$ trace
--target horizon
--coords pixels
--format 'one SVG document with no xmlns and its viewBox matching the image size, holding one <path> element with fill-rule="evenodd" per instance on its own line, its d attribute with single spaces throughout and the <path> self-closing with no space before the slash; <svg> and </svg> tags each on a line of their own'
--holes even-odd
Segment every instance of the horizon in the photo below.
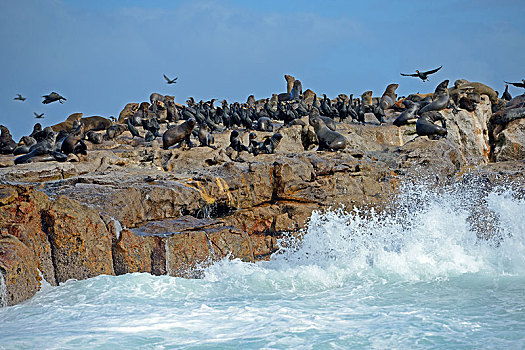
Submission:
<svg viewBox="0 0 525 350">
<path fill-rule="evenodd" d="M 184 104 L 189 95 L 198 100 L 221 99 L 244 102 L 251 93 L 258 100 L 287 90 L 283 74 L 289 74 L 302 81 L 303 91 L 310 88 L 319 95 L 325 93 L 332 98 L 341 93 L 358 95 L 370 89 L 379 97 L 389 83 L 399 83 L 398 96 L 419 92 L 432 92 L 441 81 L 449 79 L 451 84 L 461 78 L 484 83 L 497 90 L 500 96 L 505 87 L 504 80 L 518 82 L 525 77 L 521 62 L 525 61 L 525 28 L 519 25 L 525 13 L 525 2 L 515 0 L 495 3 L 487 0 L 457 2 L 450 0 L 435 4 L 410 1 L 402 5 L 380 0 L 353 4 L 341 0 L 324 3 L 293 1 L 283 3 L 273 0 L 262 3 L 202 0 L 196 1 L 94 1 L 52 0 L 44 3 L 36 0 L 25 0 L 0 4 L 2 52 L 0 59 L 4 81 L 0 89 L 2 114 L 0 124 L 7 125 L 15 141 L 30 133 L 36 121 L 50 126 L 64 120 L 72 113 L 81 112 L 85 115 L 117 116 L 127 103 L 148 101 L 152 92 L 174 95 L 176 102 Z M 442 65 L 442 69 L 430 77 L 428 82 L 399 74 L 433 69 Z M 41 96 L 56 91 L 67 99 L 64 104 L 43 105 Z M 513 97 L 524 93 L 524 89 L 508 86 Z M 171 78 L 178 77 L 177 84 L 166 85 L 163 74 Z M 12 99 L 19 93 L 28 99 L 23 102 Z M 43 119 L 35 119 L 33 112 L 45 114 Z"/>
</svg>

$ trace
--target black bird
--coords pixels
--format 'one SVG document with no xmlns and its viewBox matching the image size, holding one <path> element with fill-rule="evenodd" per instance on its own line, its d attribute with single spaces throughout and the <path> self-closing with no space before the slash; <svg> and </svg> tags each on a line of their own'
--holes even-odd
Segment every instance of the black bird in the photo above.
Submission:
<svg viewBox="0 0 525 350">
<path fill-rule="evenodd" d="M 131 123 L 130 118 L 127 118 L 126 122 L 127 122 L 128 129 L 132 135 L 132 138 L 136 137 L 140 137 L 140 135 L 138 131 Z"/>
<path fill-rule="evenodd" d="M 502 95 L 502 99 L 508 101 L 509 101 L 513 98 L 512 97 L 509 92 L 508 89 L 508 84 L 506 84 L 504 93 Z"/>
<path fill-rule="evenodd" d="M 428 80 L 428 75 L 434 74 L 442 68 L 442 66 L 438 67 L 438 68 L 424 72 L 420 72 L 419 70 L 416 70 L 416 73 L 410 74 L 399 73 L 403 76 L 407 76 L 416 77 L 421 78 L 423 82 Z"/>
<path fill-rule="evenodd" d="M 16 95 L 18 96 L 13 99 L 16 100 L 24 101 L 27 99 L 20 94 L 18 94 Z"/>
<path fill-rule="evenodd" d="M 165 74 L 163 76 L 167 82 L 167 84 L 172 84 L 177 82 L 175 81 L 179 78 L 177 77 L 173 79 L 168 78 Z"/>
<path fill-rule="evenodd" d="M 505 81 L 506 84 L 510 84 L 517 87 L 525 88 L 525 79 L 522 79 L 522 82 L 516 83 L 509 82 Z"/>
<path fill-rule="evenodd" d="M 35 112 L 34 111 L 35 118 L 44 118 L 43 115 L 44 117 L 44 113 L 38 114 Z"/>
<path fill-rule="evenodd" d="M 47 104 L 57 101 L 59 101 L 62 105 L 63 103 L 62 99 L 63 100 L 65 101 L 67 99 L 55 92 L 52 92 L 48 95 L 41 96 L 44 98 L 43 104 Z"/>
</svg>

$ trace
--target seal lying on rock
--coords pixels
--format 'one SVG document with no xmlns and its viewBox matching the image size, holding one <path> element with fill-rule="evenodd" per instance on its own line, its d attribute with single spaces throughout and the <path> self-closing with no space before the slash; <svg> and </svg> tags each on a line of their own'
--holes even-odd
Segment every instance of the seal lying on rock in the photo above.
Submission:
<svg viewBox="0 0 525 350">
<path fill-rule="evenodd" d="M 73 129 L 73 125 L 74 121 L 80 120 L 82 118 L 83 114 L 84 113 L 73 113 L 63 122 L 56 124 L 52 126 L 51 127 L 53 131 L 58 132 L 62 130 L 69 132 Z"/>
<path fill-rule="evenodd" d="M 20 155 L 29 153 L 31 147 L 37 143 L 37 142 L 33 137 L 29 136 L 23 136 L 20 141 L 18 145 L 13 152 L 13 155 Z"/>
<path fill-rule="evenodd" d="M 163 141 L 163 149 L 166 149 L 185 140 L 189 147 L 193 146 L 190 139 L 193 130 L 196 124 L 196 121 L 193 117 L 183 123 L 173 128 L 169 129 L 165 131 L 162 137 Z"/>
<path fill-rule="evenodd" d="M 61 152 L 67 155 L 67 154 L 74 153 L 75 147 L 79 141 L 83 138 L 84 132 L 84 124 L 81 123 L 78 127 L 65 138 L 62 142 L 61 148 Z"/>
<path fill-rule="evenodd" d="M 84 126 L 84 132 L 87 132 L 91 130 L 96 131 L 97 131 L 105 130 L 113 124 L 111 120 L 100 116 L 90 116 L 92 117 L 88 117 L 80 119 L 80 121 Z"/>
<path fill-rule="evenodd" d="M 329 150 L 333 151 L 337 150 L 344 149 L 346 145 L 346 138 L 341 134 L 335 131 L 330 130 L 320 118 L 313 118 L 313 125 L 319 144 L 318 150 Z"/>
<path fill-rule="evenodd" d="M 419 111 L 419 109 L 430 102 L 414 102 L 410 100 L 404 99 L 403 103 L 406 107 L 406 109 L 394 120 L 393 125 L 400 126 L 405 125 L 411 123 L 415 123 L 419 117 L 415 114 Z"/>
<path fill-rule="evenodd" d="M 46 138 L 42 141 L 34 145 L 30 148 L 30 152 L 26 154 L 19 157 L 15 158 L 14 163 L 17 164 L 22 164 L 28 162 L 31 158 L 39 156 L 48 154 L 53 151 L 55 143 L 57 133 L 49 129 L 50 130 L 47 134 Z M 49 128 L 45 128 L 45 130 Z"/>
<path fill-rule="evenodd" d="M 439 111 L 448 107 L 449 103 L 449 99 L 450 99 L 447 87 L 450 80 L 445 80 L 439 84 L 436 88 L 433 99 L 432 103 L 429 104 L 423 107 L 419 112 L 420 116 L 421 115 L 426 112 L 431 111 Z"/>
<path fill-rule="evenodd" d="M 437 111 L 430 111 L 422 114 L 422 116 L 417 120 L 416 125 L 416 131 L 419 136 L 440 137 L 444 137 L 447 135 L 446 122 L 444 117 Z M 440 127 L 434 123 L 438 121 L 442 122 Z"/>
</svg>

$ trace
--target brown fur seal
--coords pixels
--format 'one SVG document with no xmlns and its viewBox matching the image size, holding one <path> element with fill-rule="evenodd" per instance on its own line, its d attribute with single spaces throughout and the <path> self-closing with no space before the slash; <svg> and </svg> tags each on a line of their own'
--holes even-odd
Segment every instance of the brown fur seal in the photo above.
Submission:
<svg viewBox="0 0 525 350">
<path fill-rule="evenodd" d="M 73 113 L 63 122 L 51 126 L 52 130 L 56 132 L 60 132 L 62 130 L 69 132 L 73 129 L 73 125 L 74 121 L 77 121 L 81 119 L 83 115 L 83 113 Z"/>
<path fill-rule="evenodd" d="M 84 132 L 84 124 L 81 123 L 78 127 L 65 138 L 62 142 L 61 148 L 61 152 L 67 155 L 68 154 L 73 153 L 75 147 L 79 141 L 83 138 Z"/>
<path fill-rule="evenodd" d="M 93 130 L 89 130 L 85 135 L 88 141 L 92 142 L 94 144 L 101 144 L 103 141 L 103 136 L 101 133 L 97 133 L 97 132 Z"/>
<path fill-rule="evenodd" d="M 372 91 L 365 91 L 361 96 L 361 103 L 366 106 L 372 105 Z"/>
<path fill-rule="evenodd" d="M 92 117 L 88 117 L 80 119 L 80 121 L 84 126 L 85 133 L 91 130 L 96 131 L 106 130 L 108 128 L 113 124 L 111 120 L 110 119 L 99 116 L 90 116 Z"/>
<path fill-rule="evenodd" d="M 396 90 L 399 86 L 399 84 L 391 84 L 389 85 L 388 85 L 384 93 L 381 98 L 379 103 L 380 107 L 384 110 L 391 108 L 393 106 L 397 99 Z"/>
<path fill-rule="evenodd" d="M 335 131 L 330 130 L 320 118 L 314 118 L 313 123 L 314 128 L 319 144 L 318 150 L 329 150 L 333 151 L 337 150 L 344 149 L 346 145 L 346 138 L 341 134 Z"/>
<path fill-rule="evenodd" d="M 449 93 L 452 95 L 457 92 L 455 91 L 464 87 L 469 87 L 473 89 L 473 92 L 476 92 L 480 94 L 484 94 L 488 96 L 492 104 L 496 104 L 498 101 L 498 95 L 495 90 L 484 84 L 479 82 L 471 82 L 465 79 L 457 79 L 454 84 L 455 89 Z"/>
<path fill-rule="evenodd" d="M 185 140 L 189 147 L 193 147 L 191 142 L 190 137 L 194 128 L 196 124 L 196 121 L 193 117 L 183 123 L 173 128 L 169 129 L 165 131 L 162 137 L 163 141 L 163 148 L 167 149 L 170 147 Z"/>
<path fill-rule="evenodd" d="M 30 148 L 30 152 L 26 154 L 19 157 L 15 158 L 14 163 L 17 164 L 22 164 L 28 162 L 31 158 L 43 155 L 48 154 L 53 151 L 57 134 L 57 133 L 51 130 L 51 128 L 46 128 L 43 130 L 47 131 L 46 138 L 42 141 L 37 143 Z"/>
<path fill-rule="evenodd" d="M 125 119 L 131 116 L 138 110 L 139 106 L 139 104 L 137 103 L 128 103 L 120 113 L 119 115 L 118 122 L 121 123 L 125 122 Z"/>
<path fill-rule="evenodd" d="M 421 115 L 426 112 L 433 111 L 439 111 L 444 109 L 448 107 L 450 98 L 447 87 L 449 82 L 448 80 L 445 80 L 439 84 L 436 88 L 434 95 L 433 101 L 419 110 L 418 114 Z"/>
<path fill-rule="evenodd" d="M 107 140 L 111 140 L 125 132 L 128 128 L 127 125 L 121 124 L 114 124 L 107 129 L 105 134 L 104 137 Z"/>
<path fill-rule="evenodd" d="M 285 81 L 286 79 L 287 87 L 287 93 L 290 94 L 291 94 L 292 88 L 293 90 L 293 85 L 295 81 L 295 78 L 293 76 L 289 75 L 284 75 Z"/>
<path fill-rule="evenodd" d="M 447 133 L 446 124 L 445 118 L 437 111 L 430 111 L 422 114 L 422 116 L 417 120 L 416 125 L 416 131 L 419 136 L 428 136 L 433 138 L 438 137 L 446 137 Z M 442 122 L 440 127 L 434 123 L 438 121 Z"/>
<path fill-rule="evenodd" d="M 164 95 L 162 95 L 158 93 L 152 93 L 150 96 L 150 101 L 151 105 L 154 105 L 156 101 L 164 101 Z"/>
<path fill-rule="evenodd" d="M 8 128 L 3 125 L 0 125 L 0 153 L 3 154 L 11 154 L 15 149 L 17 147 L 17 143 L 13 140 Z"/>
<path fill-rule="evenodd" d="M 210 133 L 210 129 L 208 125 L 206 124 L 202 124 L 199 126 L 198 137 L 200 144 L 200 146 L 205 146 L 209 147 L 213 149 L 217 149 L 216 148 L 213 144 L 214 144 L 214 136 Z"/>
<path fill-rule="evenodd" d="M 37 142 L 33 137 L 29 136 L 23 136 L 18 144 L 18 145 L 13 152 L 13 155 L 18 155 L 25 154 L 29 153 L 31 147 L 37 143 Z"/>
</svg>

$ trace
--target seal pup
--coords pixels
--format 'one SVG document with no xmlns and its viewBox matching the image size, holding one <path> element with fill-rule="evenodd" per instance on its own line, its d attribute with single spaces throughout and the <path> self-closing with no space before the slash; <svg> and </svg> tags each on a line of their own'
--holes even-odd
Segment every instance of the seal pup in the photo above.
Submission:
<svg viewBox="0 0 525 350">
<path fill-rule="evenodd" d="M 167 149 L 170 147 L 183 141 L 186 141 L 188 147 L 192 147 L 193 145 L 190 138 L 193 130 L 196 124 L 195 118 L 190 118 L 183 123 L 173 128 L 167 129 L 164 133 L 162 137 L 163 141 L 163 149 Z"/>
<path fill-rule="evenodd" d="M 386 88 L 380 100 L 379 105 L 383 111 L 384 111 L 392 107 L 395 103 L 397 99 L 396 90 L 399 86 L 399 84 L 389 84 Z"/>
<path fill-rule="evenodd" d="M 62 102 L 68 100 L 59 94 L 55 92 L 51 92 L 50 94 L 41 96 L 45 99 L 41 102 L 44 104 L 48 104 L 57 101 L 62 104 L 64 103 Z"/>
<path fill-rule="evenodd" d="M 270 137 L 267 137 L 259 146 L 258 151 L 257 153 L 270 154 L 274 154 L 276 149 L 280 142 L 282 138 L 283 137 L 281 133 L 277 132 Z M 254 153 L 255 156 L 257 154 L 255 153 Z"/>
<path fill-rule="evenodd" d="M 3 154 L 10 154 L 14 151 L 17 146 L 17 143 L 13 140 L 9 130 L 6 126 L 2 125 L 0 125 L 0 153 Z"/>
<path fill-rule="evenodd" d="M 103 141 L 103 136 L 101 133 L 97 133 L 97 132 L 93 130 L 89 130 L 85 135 L 88 141 L 92 142 L 94 144 L 101 144 Z"/>
<path fill-rule="evenodd" d="M 446 137 L 447 134 L 446 123 L 445 119 L 442 114 L 437 111 L 434 110 L 423 113 L 416 123 L 416 131 L 418 136 L 441 137 Z M 434 123 L 438 121 L 442 122 L 440 127 Z"/>
<path fill-rule="evenodd" d="M 204 124 L 199 125 L 198 135 L 197 135 L 201 146 L 203 147 L 206 146 L 216 150 L 216 146 L 212 145 L 214 144 L 214 138 L 213 134 L 211 134 L 209 126 L 206 123 Z"/>
<path fill-rule="evenodd" d="M 114 124 L 108 128 L 105 133 L 104 137 L 106 140 L 110 140 L 120 135 L 128 129 L 126 125 L 120 124 Z"/>
<path fill-rule="evenodd" d="M 248 149 L 242 142 L 239 131 L 235 129 L 231 131 L 230 136 L 230 143 L 229 147 L 238 152 L 247 151 L 248 151 Z"/>
<path fill-rule="evenodd" d="M 447 86 L 448 86 L 449 80 L 445 80 L 437 86 L 434 94 L 433 101 L 429 104 L 423 107 L 419 110 L 418 114 L 421 115 L 426 112 L 431 111 L 439 111 L 448 107 L 450 98 Z"/>
<path fill-rule="evenodd" d="M 321 151 L 326 149 L 332 151 L 344 149 L 346 145 L 346 138 L 341 134 L 335 131 L 330 130 L 324 123 L 321 118 L 313 118 L 313 125 L 319 144 L 318 150 Z"/>
<path fill-rule="evenodd" d="M 428 81 L 428 76 L 435 73 L 441 69 L 442 67 L 443 66 L 438 67 L 438 68 L 423 72 L 421 72 L 418 70 L 416 70 L 416 73 L 409 74 L 399 73 L 403 76 L 417 77 L 421 79 L 423 82 Z"/>
<path fill-rule="evenodd" d="M 13 99 L 15 100 L 24 101 L 27 99 L 20 94 L 16 94 L 18 95 L 14 98 Z"/>
<path fill-rule="evenodd" d="M 179 78 L 177 77 L 176 77 L 173 79 L 168 78 L 164 73 L 163 76 L 165 80 L 166 80 L 167 84 L 173 84 L 177 82 L 175 81 Z"/>
<path fill-rule="evenodd" d="M 272 132 L 273 130 L 273 126 L 270 118 L 266 117 L 260 117 L 259 119 L 258 117 L 257 123 L 255 129 L 259 131 L 263 131 Z"/>
</svg>

